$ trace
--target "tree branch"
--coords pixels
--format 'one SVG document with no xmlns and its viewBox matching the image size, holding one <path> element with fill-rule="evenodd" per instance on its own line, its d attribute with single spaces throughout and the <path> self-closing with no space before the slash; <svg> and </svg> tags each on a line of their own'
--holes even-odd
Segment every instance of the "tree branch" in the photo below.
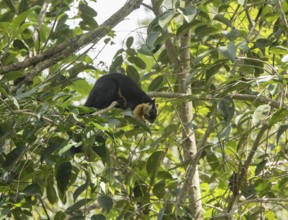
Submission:
<svg viewBox="0 0 288 220">
<path fill-rule="evenodd" d="M 191 156 L 191 158 L 186 174 L 186 178 L 179 195 L 177 199 L 176 206 L 175 210 L 177 210 L 177 206 L 179 207 L 183 202 L 185 198 L 186 193 L 189 187 L 190 181 L 193 177 L 196 171 L 197 165 L 201 157 L 202 153 L 206 146 L 205 145 L 206 142 L 211 132 L 216 119 L 216 111 L 214 111 L 210 120 L 208 126 L 204 135 L 198 146 L 198 150 L 196 154 Z"/>
<path fill-rule="evenodd" d="M 263 124 L 254 142 L 249 154 L 242 167 L 241 168 L 239 176 L 237 180 L 237 181 L 240 187 L 244 181 L 249 167 L 255 154 L 258 147 L 261 139 L 264 133 L 268 128 L 268 126 L 267 124 Z M 238 193 L 233 193 L 232 197 L 228 205 L 227 209 L 227 213 L 229 213 L 231 212 L 236 200 L 238 197 Z"/>
<path fill-rule="evenodd" d="M 45 52 L 36 56 L 34 56 L 23 61 L 18 63 L 0 67 L 0 75 L 8 72 L 13 71 L 19 70 L 30 66 L 35 65 L 48 59 L 51 58 L 51 62 L 47 62 L 43 65 L 46 67 L 50 66 L 56 63 L 65 57 L 77 51 L 83 47 L 90 43 L 96 43 L 118 24 L 128 15 L 134 10 L 141 4 L 143 0 L 128 0 L 125 5 L 121 8 L 108 19 L 101 25 L 96 29 L 84 34 L 75 37 L 57 46 L 56 46 Z"/>
<path fill-rule="evenodd" d="M 268 104 L 273 107 L 279 109 L 288 109 L 287 105 L 281 103 L 281 102 L 270 99 L 263 96 L 254 95 L 248 94 L 227 94 L 226 96 L 231 98 L 232 99 L 237 100 L 250 101 L 254 102 L 258 104 Z M 161 92 L 149 92 L 147 93 L 150 97 L 154 97 L 173 98 L 186 98 L 193 101 L 194 100 L 216 100 L 223 97 L 215 97 L 211 95 L 191 95 L 183 93 L 179 93 Z"/>
</svg>

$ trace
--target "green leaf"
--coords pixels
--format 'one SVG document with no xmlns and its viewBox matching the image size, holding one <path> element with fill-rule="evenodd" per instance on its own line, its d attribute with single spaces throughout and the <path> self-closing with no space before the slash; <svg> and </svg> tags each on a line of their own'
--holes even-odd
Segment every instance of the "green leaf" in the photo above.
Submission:
<svg viewBox="0 0 288 220">
<path fill-rule="evenodd" d="M 46 190 L 47 198 L 50 203 L 51 204 L 52 204 L 56 203 L 58 199 L 56 190 L 53 184 L 52 185 L 51 182 L 47 183 L 46 188 Z"/>
<path fill-rule="evenodd" d="M 87 183 L 86 183 L 82 185 L 77 188 L 73 194 L 73 198 L 75 202 L 76 200 L 81 193 L 83 192 L 88 188 L 89 184 Z"/>
<path fill-rule="evenodd" d="M 56 136 L 55 137 L 51 137 L 48 142 L 48 147 L 43 149 L 41 155 L 41 162 L 42 162 L 51 156 L 51 155 L 55 150 L 60 149 L 61 144 L 62 145 L 64 145 L 62 144 L 66 142 L 66 140 L 60 137 Z"/>
<path fill-rule="evenodd" d="M 106 195 L 99 197 L 98 200 L 99 205 L 107 212 L 109 212 L 113 206 L 113 200 L 108 196 L 104 196 Z"/>
<path fill-rule="evenodd" d="M 235 61 L 236 57 L 236 54 L 237 48 L 233 42 L 230 42 L 228 46 L 225 46 L 219 47 L 218 51 L 225 57 L 233 61 Z"/>
<path fill-rule="evenodd" d="M 266 160 L 262 160 L 261 162 L 257 164 L 255 172 L 256 177 L 257 176 L 262 172 L 265 167 L 265 166 L 268 161 Z"/>
<path fill-rule="evenodd" d="M 156 77 L 151 83 L 148 88 L 149 91 L 157 91 L 163 84 L 164 78 L 161 74 L 160 76 Z"/>
<path fill-rule="evenodd" d="M 149 33 L 146 39 L 146 44 L 145 44 L 149 49 L 151 51 L 155 48 L 155 44 L 160 34 L 160 32 L 153 31 Z"/>
<path fill-rule="evenodd" d="M 91 89 L 91 87 L 89 83 L 84 79 L 80 79 L 75 81 L 74 80 L 73 85 L 72 83 L 74 89 L 81 94 L 85 95 L 89 94 L 89 93 Z M 57 96 L 53 96 L 55 97 L 54 100 L 56 100 Z M 57 95 L 56 93 L 55 95 Z"/>
<path fill-rule="evenodd" d="M 24 22 L 29 15 L 33 14 L 33 11 L 37 9 L 40 9 L 40 6 L 36 6 L 32 7 L 28 10 L 22 13 L 13 19 L 12 25 L 11 23 L 10 26 L 12 29 L 12 33 L 16 33 L 19 28 Z M 26 28 L 23 30 L 24 31 Z M 29 25 L 30 27 L 30 24 Z"/>
<path fill-rule="evenodd" d="M 228 97 L 226 97 L 224 98 L 219 100 L 218 105 L 217 103 L 217 108 L 219 112 L 223 115 L 226 122 L 230 122 L 234 115 L 235 111 L 235 105 L 233 101 L 234 100 Z"/>
<path fill-rule="evenodd" d="M 83 143 L 81 142 L 78 143 L 71 139 L 64 141 L 61 145 L 59 152 L 58 151 L 59 156 L 63 156 L 62 155 L 73 147 L 77 147 L 81 145 Z"/>
<path fill-rule="evenodd" d="M 261 105 L 257 107 L 253 114 L 252 119 L 253 123 L 255 126 L 259 124 L 260 124 L 266 120 L 271 110 L 271 106 L 266 104 L 265 105 Z"/>
<path fill-rule="evenodd" d="M 23 71 L 12 71 L 7 73 L 3 76 L 3 80 L 4 78 L 7 79 L 9 81 L 11 81 L 24 76 L 24 75 Z"/>
<path fill-rule="evenodd" d="M 277 132 L 276 138 L 277 140 L 277 144 L 279 141 L 280 137 L 288 128 L 288 124 L 284 124 L 286 125 L 281 125 Z"/>
<path fill-rule="evenodd" d="M 39 185 L 35 183 L 32 184 L 27 186 L 23 191 L 24 194 L 28 196 L 41 196 L 42 194 L 41 190 Z"/>
<path fill-rule="evenodd" d="M 195 22 L 191 22 L 189 23 L 185 23 L 178 28 L 176 34 L 178 36 L 182 35 L 181 34 L 189 29 L 193 28 L 195 26 Z"/>
<path fill-rule="evenodd" d="M 91 216 L 91 220 L 106 220 L 105 216 L 101 214 L 99 214 Z"/>
<path fill-rule="evenodd" d="M 141 120 L 135 118 L 132 113 L 130 109 L 126 109 L 128 110 L 125 110 L 123 114 L 124 116 L 128 116 L 127 119 L 130 122 L 138 126 L 145 131 L 149 133 L 151 133 L 150 127 L 144 122 Z"/>
<path fill-rule="evenodd" d="M 160 171 L 157 173 L 157 177 L 160 179 L 167 179 L 172 180 L 173 178 L 170 172 L 166 171 Z"/>
<path fill-rule="evenodd" d="M 179 125 L 173 124 L 171 124 L 167 126 L 164 130 L 164 134 L 169 135 L 170 134 L 174 134 L 172 133 L 177 132 Z"/>
<path fill-rule="evenodd" d="M 79 7 L 79 11 L 83 14 L 88 17 L 92 17 L 90 18 L 97 16 L 97 12 L 92 8 L 90 7 L 86 4 L 80 4 Z"/>
<path fill-rule="evenodd" d="M 54 219 L 55 220 L 65 220 L 66 218 L 66 214 L 64 213 L 65 212 L 59 211 L 55 214 Z"/>
<path fill-rule="evenodd" d="M 267 181 L 263 179 L 259 179 L 255 181 L 255 188 L 256 192 L 260 193 L 260 196 L 264 196 L 263 195 L 268 193 L 272 185 L 271 181 Z"/>
<path fill-rule="evenodd" d="M 214 151 L 210 150 L 208 150 L 207 153 L 207 161 L 209 165 L 210 165 L 212 170 L 216 170 L 220 167 L 221 163 L 220 164 L 219 160 Z"/>
<path fill-rule="evenodd" d="M 237 29 L 233 29 L 226 35 L 227 39 L 230 39 L 228 40 L 233 41 L 239 37 L 240 35 L 241 37 L 241 32 Z"/>
<path fill-rule="evenodd" d="M 214 20 L 219 21 L 224 24 L 227 25 L 227 26 L 232 28 L 233 26 L 230 20 L 227 19 L 227 18 L 220 14 L 216 14 L 218 15 L 214 16 Z"/>
<path fill-rule="evenodd" d="M 153 188 L 153 194 L 159 199 L 163 198 L 165 194 L 165 188 L 166 184 L 164 180 L 161 180 L 155 184 Z"/>
<path fill-rule="evenodd" d="M 88 203 L 94 200 L 91 199 L 83 199 L 79 200 L 79 201 L 75 203 L 67 209 L 67 212 L 74 212 L 78 210 L 82 207 L 86 205 Z"/>
<path fill-rule="evenodd" d="M 221 139 L 228 139 L 231 131 L 232 129 L 231 125 L 230 124 L 228 125 L 219 133 L 218 137 Z"/>
<path fill-rule="evenodd" d="M 280 109 L 278 110 L 274 113 L 269 121 L 268 125 L 269 127 L 270 128 L 278 122 L 286 121 L 285 120 L 288 114 L 288 110 L 286 109 Z"/>
<path fill-rule="evenodd" d="M 207 38 L 208 36 L 216 33 L 220 31 L 219 30 L 212 26 L 202 25 L 200 26 L 195 29 L 195 37 L 196 35 L 197 39 L 201 39 L 202 40 Z"/>
<path fill-rule="evenodd" d="M 278 55 L 286 55 L 288 53 L 288 49 L 286 47 L 280 46 L 276 46 L 274 47 L 270 47 L 269 51 L 273 54 Z"/>
<path fill-rule="evenodd" d="M 128 58 L 129 62 L 130 62 L 134 64 L 138 67 L 142 69 L 145 69 L 146 67 L 146 65 L 144 61 L 138 57 L 136 56 L 131 56 Z"/>
<path fill-rule="evenodd" d="M 132 80 L 138 84 L 140 80 L 140 78 L 139 74 L 137 70 L 134 66 L 131 65 L 127 65 L 126 70 L 127 76 L 128 76 L 132 79 L 134 79 Z"/>
<path fill-rule="evenodd" d="M 26 151 L 27 147 L 16 147 L 16 148 L 9 153 L 8 153 L 4 162 L 3 167 L 6 170 L 8 170 L 12 168 L 24 154 Z"/>
<path fill-rule="evenodd" d="M 31 30 L 29 29 L 25 29 L 22 33 L 22 35 L 21 33 L 22 38 L 27 45 L 31 48 L 35 47 L 34 46 L 34 43 L 33 34 Z"/>
<path fill-rule="evenodd" d="M 215 51 L 213 48 L 212 50 L 208 50 L 204 52 L 198 56 L 196 57 L 195 61 L 195 65 L 198 65 L 200 62 L 202 60 L 206 57 L 210 55 L 213 51 Z"/>
<path fill-rule="evenodd" d="M 160 15 L 158 19 L 158 23 L 163 29 L 167 26 L 170 21 L 174 16 L 176 12 L 175 9 L 170 9 L 166 11 Z"/>
<path fill-rule="evenodd" d="M 164 152 L 162 151 L 155 151 L 148 159 L 146 165 L 146 170 L 150 178 L 150 185 L 153 185 L 154 182 L 160 166 L 160 164 L 164 155 Z"/>
<path fill-rule="evenodd" d="M 177 11 L 181 13 L 184 17 L 184 18 L 188 23 L 192 22 L 195 18 L 198 12 L 197 9 L 193 6 L 189 5 L 188 7 L 182 8 L 178 8 L 178 10 Z"/>
<path fill-rule="evenodd" d="M 127 48 L 131 48 L 132 45 L 134 41 L 134 38 L 131 36 L 127 38 L 129 39 L 126 40 L 126 46 Z"/>
<path fill-rule="evenodd" d="M 64 194 L 66 191 L 68 187 L 72 172 L 72 166 L 70 162 L 64 162 L 60 164 L 57 170 L 56 177 L 57 185 L 59 190 Z"/>
</svg>

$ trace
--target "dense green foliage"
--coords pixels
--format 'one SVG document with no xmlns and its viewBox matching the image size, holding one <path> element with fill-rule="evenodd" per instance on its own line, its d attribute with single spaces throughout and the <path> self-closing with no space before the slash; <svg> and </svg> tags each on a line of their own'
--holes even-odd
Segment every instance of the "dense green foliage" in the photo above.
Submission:
<svg viewBox="0 0 288 220">
<path fill-rule="evenodd" d="M 164 10 L 148 22 L 147 38 L 138 47 L 133 37 L 128 37 L 124 48 L 115 54 L 110 71 L 124 72 L 140 84 L 145 91 L 176 93 L 178 89 L 175 72 L 182 64 L 173 63 L 168 58 L 165 42 L 171 40 L 179 57 L 183 48 L 179 48 L 179 40 L 184 30 L 191 29 L 192 34 L 190 50 L 192 71 L 186 81 L 192 88 L 193 97 L 157 98 L 159 116 L 153 125 L 146 125 L 133 118 L 130 110 L 125 111 L 114 109 L 101 115 L 94 116 L 84 115 L 91 111 L 79 104 L 88 94 L 92 86 L 83 76 L 99 77 L 103 72 L 95 68 L 94 56 L 84 51 L 68 55 L 58 62 L 38 71 L 39 64 L 30 66 L 24 69 L 10 71 L 0 75 L 0 213 L 2 218 L 10 217 L 16 219 L 85 219 L 171 219 L 191 219 L 193 215 L 187 203 L 175 204 L 185 177 L 186 164 L 183 158 L 181 127 L 186 126 L 195 131 L 197 143 L 201 141 L 208 127 L 212 126 L 199 162 L 200 184 L 205 219 L 225 215 L 233 196 L 240 194 L 235 206 L 229 212 L 234 219 L 254 219 L 258 216 L 268 219 L 288 218 L 287 203 L 288 190 L 287 159 L 287 98 L 288 28 L 285 16 L 288 12 L 287 2 L 270 1 L 247 1 L 241 0 L 211 1 L 205 0 L 185 8 L 180 0 L 171 5 L 171 1 L 155 0 L 154 11 Z M 50 2 L 41 22 L 39 21 L 44 1 L 1 1 L 0 16 L 0 68 L 40 54 L 76 36 L 97 28 L 97 12 L 83 1 L 64 0 Z M 183 124 L 179 117 L 178 107 L 186 101 L 193 101 L 194 120 L 189 124 Z M 108 45 L 116 34 L 111 30 L 104 40 Z M 244 181 L 238 184 L 237 178 L 245 167 Z M 79 10 L 74 16 L 69 15 L 72 5 Z M 216 120 L 212 125 L 207 123 L 216 113 Z M 72 28 L 68 23 L 79 22 L 79 26 Z M 258 132 L 262 126 L 268 126 L 264 133 Z M 25 75 L 24 81 L 16 80 Z M 251 161 L 247 160 L 248 155 L 252 156 Z M 180 206 L 176 213 L 175 206 Z"/>
</svg>

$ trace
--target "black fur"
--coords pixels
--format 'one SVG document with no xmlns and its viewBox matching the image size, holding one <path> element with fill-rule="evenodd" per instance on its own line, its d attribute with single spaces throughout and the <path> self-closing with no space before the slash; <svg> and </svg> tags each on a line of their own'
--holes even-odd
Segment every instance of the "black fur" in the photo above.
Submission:
<svg viewBox="0 0 288 220">
<path fill-rule="evenodd" d="M 132 111 L 139 105 L 144 103 L 148 103 L 152 105 L 152 108 L 148 115 L 145 115 L 145 117 L 148 121 L 152 122 L 156 119 L 157 113 L 157 109 L 155 104 L 155 100 L 153 100 L 143 91 L 141 89 L 134 81 L 127 76 L 123 74 L 116 73 L 112 73 L 103 76 L 98 79 L 95 84 L 85 104 L 85 106 L 89 107 L 93 107 L 98 109 L 102 109 L 106 108 L 111 105 L 112 101 L 118 101 L 118 107 L 124 109 L 130 108 Z"/>
</svg>

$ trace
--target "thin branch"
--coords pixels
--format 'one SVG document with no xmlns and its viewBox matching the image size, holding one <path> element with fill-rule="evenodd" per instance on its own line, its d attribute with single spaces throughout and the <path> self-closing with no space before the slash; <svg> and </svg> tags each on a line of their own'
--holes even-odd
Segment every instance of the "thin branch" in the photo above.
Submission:
<svg viewBox="0 0 288 220">
<path fill-rule="evenodd" d="M 284 29 L 283 27 L 283 30 L 286 36 L 287 39 L 288 37 L 288 24 L 285 13 L 283 10 L 283 8 L 281 4 L 281 1 L 280 0 L 276 0 L 274 1 L 278 11 L 280 12 L 280 19 L 282 23 L 285 27 Z"/>
<path fill-rule="evenodd" d="M 286 202 L 284 203 L 288 202 L 288 198 L 256 198 L 254 199 L 246 200 L 239 203 L 238 205 L 241 206 L 251 203 L 279 203 L 279 202 L 281 203 Z"/>
<path fill-rule="evenodd" d="M 175 210 L 184 202 L 185 196 L 188 189 L 190 183 L 189 182 L 194 175 L 196 171 L 197 165 L 201 157 L 203 151 L 206 147 L 205 144 L 211 132 L 216 119 L 216 111 L 214 111 L 210 120 L 208 124 L 208 126 L 204 135 L 198 146 L 198 150 L 196 154 L 195 155 L 191 155 L 191 159 L 187 170 L 186 177 L 186 178 L 179 195 L 176 203 L 176 207 Z"/>
<path fill-rule="evenodd" d="M 45 213 L 48 220 L 50 220 L 50 218 L 44 203 L 41 197 L 40 196 L 38 197 L 40 201 Z"/>
<path fill-rule="evenodd" d="M 12 112 L 10 113 L 17 114 L 22 114 L 32 116 L 36 118 L 42 118 L 47 122 L 54 125 L 56 123 L 53 120 L 47 117 L 43 116 L 39 117 L 40 116 L 34 113 L 29 110 L 25 109 L 21 109 L 23 110 L 12 110 Z"/>
<path fill-rule="evenodd" d="M 128 0 L 125 5 L 121 8 L 108 19 L 101 25 L 96 29 L 84 34 L 75 37 L 43 53 L 33 57 L 27 59 L 23 61 L 18 63 L 0 67 L 0 75 L 12 71 L 20 70 L 21 69 L 38 64 L 39 63 L 45 61 L 44 67 L 48 67 L 56 63 L 62 59 L 77 51 L 88 44 L 98 42 L 102 37 L 106 36 L 108 32 L 112 29 L 141 4 L 143 0 Z M 46 60 L 50 58 L 50 62 Z"/>
<path fill-rule="evenodd" d="M 257 198 L 253 199 L 248 199 L 238 203 L 237 206 L 240 207 L 247 204 L 254 203 L 273 203 L 271 204 L 280 203 L 287 203 L 288 201 L 288 199 L 286 198 Z M 231 219 L 232 217 L 231 211 L 230 213 L 224 213 L 214 216 L 213 215 L 213 219 Z"/>
<path fill-rule="evenodd" d="M 254 142 L 249 154 L 242 167 L 241 168 L 240 172 L 237 183 L 238 181 L 239 186 L 242 185 L 243 181 L 244 181 L 249 167 L 255 154 L 257 150 L 261 139 L 264 133 L 268 128 L 268 126 L 267 124 L 263 124 Z M 231 200 L 229 202 L 227 209 L 227 213 L 231 213 L 233 207 L 237 198 L 238 198 L 238 193 L 233 193 Z"/>
<path fill-rule="evenodd" d="M 268 104 L 273 107 L 279 109 L 287 109 L 288 107 L 287 105 L 282 104 L 282 103 L 266 97 L 262 96 L 247 94 L 227 94 L 226 96 L 231 98 L 232 99 L 236 100 L 251 101 L 258 104 Z M 216 100 L 224 97 L 216 97 L 209 95 L 188 95 L 184 93 L 156 92 L 148 92 L 147 94 L 151 97 L 173 98 L 186 98 L 193 101 L 194 100 L 208 100 L 213 101 L 211 100 Z"/>
</svg>

